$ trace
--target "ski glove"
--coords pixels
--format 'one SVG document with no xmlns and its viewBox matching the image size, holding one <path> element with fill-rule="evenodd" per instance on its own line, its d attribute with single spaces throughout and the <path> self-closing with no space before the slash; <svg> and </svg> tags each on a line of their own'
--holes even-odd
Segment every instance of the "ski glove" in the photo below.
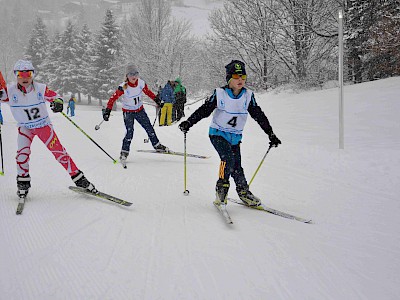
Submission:
<svg viewBox="0 0 400 300">
<path fill-rule="evenodd" d="M 274 133 L 272 133 L 269 135 L 270 145 L 272 147 L 278 147 L 279 144 L 281 144 L 281 142 Z"/>
<path fill-rule="evenodd" d="M 154 100 L 158 106 L 161 106 L 161 101 L 159 97 L 159 95 L 156 95 L 155 99 Z"/>
<path fill-rule="evenodd" d="M 111 109 L 107 108 L 105 108 L 103 112 L 103 117 L 104 121 L 109 121 L 110 113 L 111 113 Z"/>
<path fill-rule="evenodd" d="M 63 110 L 63 100 L 61 98 L 57 98 L 53 100 L 54 101 L 50 103 L 50 106 L 53 112 L 55 113 L 62 112 Z"/>
<path fill-rule="evenodd" d="M 187 133 L 189 130 L 191 126 L 190 122 L 186 120 L 187 121 L 184 121 L 179 124 L 179 128 L 183 133 Z"/>
</svg>

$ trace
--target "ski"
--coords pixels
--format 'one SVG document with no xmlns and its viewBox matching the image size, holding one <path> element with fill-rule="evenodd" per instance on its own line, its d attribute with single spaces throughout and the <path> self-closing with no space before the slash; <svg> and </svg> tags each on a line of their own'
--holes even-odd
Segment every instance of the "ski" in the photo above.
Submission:
<svg viewBox="0 0 400 300">
<path fill-rule="evenodd" d="M 126 201 L 110 195 L 102 192 L 94 193 L 91 192 L 83 188 L 78 187 L 74 186 L 69 186 L 69 189 L 78 193 L 79 193 L 96 197 L 101 199 L 110 201 L 123 206 L 127 206 L 128 207 L 132 205 L 133 203 Z"/>
<path fill-rule="evenodd" d="M 287 213 L 268 207 L 263 204 L 262 204 L 258 206 L 249 206 L 245 204 L 240 200 L 239 200 L 232 198 L 228 198 L 228 200 L 237 204 L 253 209 L 263 211 L 282 217 L 289 219 L 290 219 L 305 223 L 312 223 L 312 220 L 310 219 L 303 218 Z"/>
<path fill-rule="evenodd" d="M 24 194 L 26 195 L 20 195 L 19 198 L 18 207 L 17 205 L 16 213 L 17 215 L 21 215 L 23 211 L 25 203 L 26 197 L 28 195 Z"/>
<path fill-rule="evenodd" d="M 233 222 L 226 208 L 226 204 L 221 204 L 219 205 L 214 203 L 214 205 L 220 213 L 221 215 L 224 219 L 227 224 L 233 224 Z"/>
<path fill-rule="evenodd" d="M 184 156 L 185 154 L 182 152 L 178 152 L 170 150 L 166 151 L 147 150 L 137 150 L 137 152 L 152 153 L 164 154 L 180 156 Z M 186 156 L 189 157 L 197 158 L 202 159 L 206 159 L 210 158 L 210 156 L 206 156 L 195 154 L 191 154 L 187 153 Z"/>
</svg>

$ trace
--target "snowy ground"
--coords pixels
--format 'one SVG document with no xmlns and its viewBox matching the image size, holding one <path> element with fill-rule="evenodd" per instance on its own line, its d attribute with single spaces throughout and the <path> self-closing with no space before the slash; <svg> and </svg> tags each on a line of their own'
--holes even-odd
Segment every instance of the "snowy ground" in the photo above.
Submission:
<svg viewBox="0 0 400 300">
<path fill-rule="evenodd" d="M 313 224 L 305 224 L 249 209 L 232 203 L 228 205 L 234 225 L 226 225 L 212 204 L 219 160 L 208 139 L 207 132 L 210 119 L 203 120 L 188 132 L 187 151 L 211 156 L 209 160 L 187 159 L 187 186 L 191 194 L 184 197 L 183 158 L 164 155 L 137 153 L 136 149 L 151 149 L 151 145 L 142 143 L 145 136 L 143 129 L 137 126 L 127 169 L 115 164 L 89 140 L 61 115 L 52 114 L 54 125 L 62 142 L 78 165 L 100 190 L 131 201 L 135 204 L 128 209 L 77 194 L 69 190 L 70 178 L 38 140 L 33 143 L 31 165 L 32 188 L 22 216 L 14 215 L 17 204 L 15 172 L 16 129 L 7 105 L 2 105 L 5 124 L 2 128 L 5 176 L 0 177 L 0 299 L 292 299 L 398 299 L 400 292 L 400 217 L 399 187 L 400 177 L 400 128 L 398 115 L 400 111 L 400 77 L 345 87 L 345 150 L 338 150 L 338 90 L 334 89 L 296 94 L 286 93 L 257 95 L 258 101 L 268 115 L 276 133 L 283 143 L 279 148 L 271 150 L 251 186 L 252 191 L 272 207 L 315 220 Z M 100 107 L 78 106 L 74 121 L 113 156 L 117 159 L 124 130 L 121 112 L 114 112 L 109 122 L 104 122 L 97 132 L 93 127 L 101 121 Z M 255 122 L 249 117 L 242 147 L 243 165 L 249 181 L 267 149 L 268 139 Z M 155 127 L 162 142 L 175 151 L 183 151 L 183 136 L 176 125 L 170 127 Z M 150 118 L 154 118 L 154 108 L 147 107 Z M 236 198 L 233 182 L 229 196 Z"/>
</svg>

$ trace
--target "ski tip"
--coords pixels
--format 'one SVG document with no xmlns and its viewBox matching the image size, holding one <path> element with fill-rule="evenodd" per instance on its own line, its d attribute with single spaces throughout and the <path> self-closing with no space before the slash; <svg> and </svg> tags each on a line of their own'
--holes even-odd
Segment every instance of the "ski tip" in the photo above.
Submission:
<svg viewBox="0 0 400 300">
<path fill-rule="evenodd" d="M 4 172 L 0 172 L 0 176 L 4 176 Z"/>
<path fill-rule="evenodd" d="M 119 162 L 116 160 L 114 160 L 113 163 L 116 164 Z"/>
</svg>

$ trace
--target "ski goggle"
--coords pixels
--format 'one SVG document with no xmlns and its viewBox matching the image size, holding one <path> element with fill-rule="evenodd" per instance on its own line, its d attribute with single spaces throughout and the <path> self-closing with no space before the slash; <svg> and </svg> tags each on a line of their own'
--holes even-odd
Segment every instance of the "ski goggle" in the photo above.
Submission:
<svg viewBox="0 0 400 300">
<path fill-rule="evenodd" d="M 246 80 L 247 76 L 248 75 L 242 75 L 234 73 L 234 75 L 233 73 L 231 77 L 234 79 L 236 79 L 243 78 L 241 79 Z"/>
<path fill-rule="evenodd" d="M 139 72 L 130 72 L 126 74 L 128 75 L 126 76 L 130 77 L 137 76 L 139 75 Z"/>
<path fill-rule="evenodd" d="M 34 74 L 34 71 L 30 70 L 26 71 L 14 71 L 15 74 L 17 78 L 32 78 Z"/>
</svg>

